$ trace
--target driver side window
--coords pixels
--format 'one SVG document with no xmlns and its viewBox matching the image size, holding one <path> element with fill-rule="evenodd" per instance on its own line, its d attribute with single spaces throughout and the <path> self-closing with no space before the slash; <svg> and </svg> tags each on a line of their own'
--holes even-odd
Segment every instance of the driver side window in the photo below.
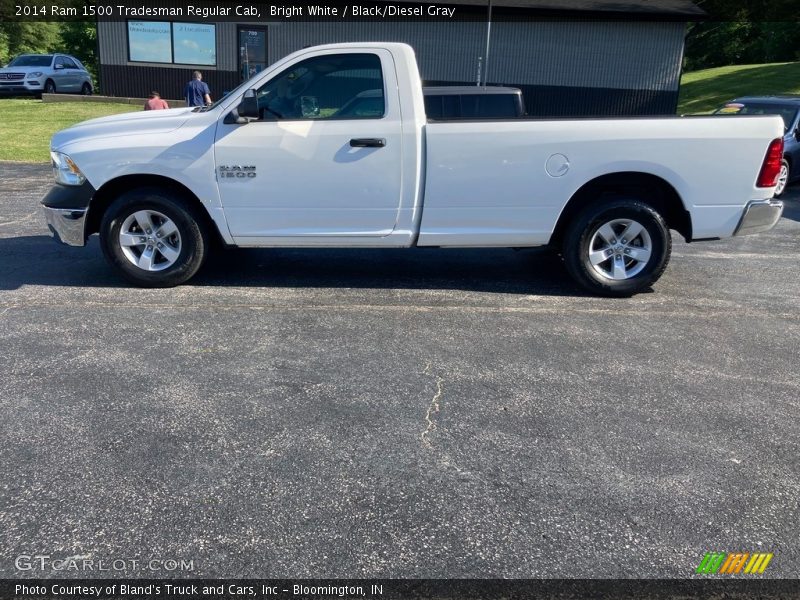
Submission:
<svg viewBox="0 0 800 600">
<path fill-rule="evenodd" d="M 385 115 L 384 90 L 380 59 L 376 54 L 347 53 L 314 57 L 296 64 L 281 73 L 257 90 L 260 120 L 322 120 L 345 119 L 379 119 Z"/>
</svg>

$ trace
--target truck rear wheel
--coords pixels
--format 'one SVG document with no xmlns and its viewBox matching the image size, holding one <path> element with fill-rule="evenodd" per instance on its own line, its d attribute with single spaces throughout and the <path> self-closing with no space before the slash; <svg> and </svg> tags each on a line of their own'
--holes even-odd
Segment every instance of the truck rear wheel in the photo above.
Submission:
<svg viewBox="0 0 800 600">
<path fill-rule="evenodd" d="M 667 226 L 660 214 L 649 205 L 634 199 L 618 199 L 605 203 L 589 206 L 568 227 L 564 240 L 562 252 L 567 269 L 573 278 L 586 289 L 595 294 L 621 297 L 630 296 L 648 288 L 660 278 L 668 263 L 671 252 L 671 237 Z"/>
<path fill-rule="evenodd" d="M 197 272 L 204 262 L 209 244 L 209 239 L 195 208 L 178 195 L 160 188 L 142 188 L 125 193 L 112 203 L 104 214 L 100 229 L 100 241 L 106 259 L 121 272 L 126 279 L 142 287 L 172 287 L 186 282 Z"/>
</svg>

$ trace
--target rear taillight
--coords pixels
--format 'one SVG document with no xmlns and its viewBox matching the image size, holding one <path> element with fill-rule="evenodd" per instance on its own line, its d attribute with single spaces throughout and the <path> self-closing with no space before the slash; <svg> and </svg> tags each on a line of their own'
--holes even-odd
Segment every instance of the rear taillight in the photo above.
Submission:
<svg viewBox="0 0 800 600">
<path fill-rule="evenodd" d="M 781 169 L 781 164 L 783 159 L 784 143 L 781 137 L 772 141 L 769 146 L 756 184 L 757 187 L 774 187 L 777 183 L 777 179 Z"/>
</svg>

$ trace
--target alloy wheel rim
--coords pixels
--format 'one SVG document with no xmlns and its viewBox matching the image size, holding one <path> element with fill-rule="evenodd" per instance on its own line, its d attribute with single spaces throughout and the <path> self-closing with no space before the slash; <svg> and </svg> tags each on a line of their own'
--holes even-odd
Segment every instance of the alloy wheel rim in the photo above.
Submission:
<svg viewBox="0 0 800 600">
<path fill-rule="evenodd" d="M 162 213 L 151 210 L 140 210 L 129 215 L 122 224 L 119 235 L 119 242 L 121 250 L 130 263 L 145 271 L 152 272 L 162 271 L 174 265 L 180 255 L 182 244 L 181 237 L 177 227 L 171 219 Z"/>
<path fill-rule="evenodd" d="M 615 219 L 605 223 L 595 230 L 588 247 L 588 258 L 593 270 L 603 278 L 618 281 L 630 279 L 638 275 L 647 265 L 652 255 L 653 246 L 651 237 L 645 227 L 637 221 L 630 219 Z"/>
</svg>

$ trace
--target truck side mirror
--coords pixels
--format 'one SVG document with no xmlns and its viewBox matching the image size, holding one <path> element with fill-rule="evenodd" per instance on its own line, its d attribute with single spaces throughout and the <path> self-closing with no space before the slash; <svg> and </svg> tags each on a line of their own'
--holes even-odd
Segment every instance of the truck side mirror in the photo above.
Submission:
<svg viewBox="0 0 800 600">
<path fill-rule="evenodd" d="M 256 119 L 260 118 L 258 102 L 255 88 L 246 91 L 237 110 L 240 117 Z"/>
</svg>

